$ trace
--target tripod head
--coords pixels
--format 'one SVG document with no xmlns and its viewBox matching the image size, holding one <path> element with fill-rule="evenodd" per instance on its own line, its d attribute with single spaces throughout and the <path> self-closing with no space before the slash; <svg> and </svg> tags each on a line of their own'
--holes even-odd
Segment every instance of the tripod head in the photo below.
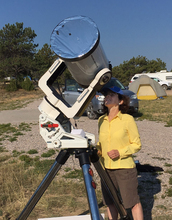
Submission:
<svg viewBox="0 0 172 220">
<path fill-rule="evenodd" d="M 90 18 L 81 16 L 76 16 L 74 17 L 68 18 L 59 23 L 54 29 L 51 35 L 51 46 L 55 53 L 57 54 L 58 58 L 41 78 L 39 81 L 39 86 L 46 95 L 39 107 L 41 114 L 39 119 L 40 123 L 40 133 L 46 142 L 48 147 L 68 148 L 72 145 L 82 147 L 87 147 L 89 139 L 94 143 L 94 135 L 82 133 L 83 131 L 78 132 L 74 130 L 70 122 L 70 118 L 80 117 L 83 113 L 96 93 L 96 91 L 100 91 L 103 86 L 111 79 L 111 72 L 109 68 L 109 62 L 104 53 L 100 43 L 100 33 L 95 23 Z M 83 91 L 77 99 L 73 106 L 69 105 L 56 90 L 53 86 L 53 82 L 59 77 L 61 76 L 67 67 L 73 77 L 84 89 Z"/>
</svg>

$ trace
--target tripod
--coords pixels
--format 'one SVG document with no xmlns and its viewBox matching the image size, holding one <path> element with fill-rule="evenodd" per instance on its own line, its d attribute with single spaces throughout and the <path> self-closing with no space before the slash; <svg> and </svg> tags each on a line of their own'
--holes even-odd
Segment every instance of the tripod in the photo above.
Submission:
<svg viewBox="0 0 172 220">
<path fill-rule="evenodd" d="M 71 154 L 75 154 L 75 157 L 79 159 L 80 165 L 82 169 L 83 173 L 86 190 L 87 194 L 88 202 L 92 220 L 100 220 L 101 218 L 99 211 L 96 197 L 95 190 L 92 185 L 93 181 L 92 176 L 89 172 L 91 168 L 90 169 L 90 165 L 92 162 L 99 175 L 102 181 L 102 182 L 106 188 L 108 193 L 111 197 L 120 215 L 121 219 L 122 220 L 131 220 L 126 211 L 118 195 L 118 193 L 109 176 L 102 166 L 100 162 L 99 163 L 99 158 L 97 154 L 97 149 L 94 147 L 88 147 L 90 148 L 78 149 L 71 149 L 61 150 L 56 158 L 54 163 L 40 184 L 23 210 L 19 216 L 16 220 L 23 220 L 27 219 L 27 218 L 32 211 L 39 200 L 50 184 L 53 179 L 60 169 L 65 163 L 70 156 Z"/>
</svg>

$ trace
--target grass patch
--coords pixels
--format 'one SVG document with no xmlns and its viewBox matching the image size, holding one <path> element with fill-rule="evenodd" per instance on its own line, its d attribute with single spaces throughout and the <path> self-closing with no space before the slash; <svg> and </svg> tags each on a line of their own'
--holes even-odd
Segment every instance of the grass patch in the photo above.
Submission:
<svg viewBox="0 0 172 220">
<path fill-rule="evenodd" d="M 3 146 L 0 146 L 0 153 L 4 152 L 8 152 L 7 151 Z"/>
<path fill-rule="evenodd" d="M 162 161 L 163 160 L 167 160 L 165 158 L 157 157 L 152 157 L 152 159 L 156 159 Z"/>
<path fill-rule="evenodd" d="M 27 155 L 23 155 L 19 157 L 20 160 L 26 162 L 24 163 L 29 163 L 29 164 L 34 160 Z"/>
<path fill-rule="evenodd" d="M 47 173 L 53 164 L 54 162 L 54 160 L 45 160 L 41 161 L 37 160 L 36 162 L 35 160 L 34 167 L 34 172 L 38 174 L 41 173 L 42 174 Z"/>
<path fill-rule="evenodd" d="M 163 205 L 159 205 L 155 207 L 159 208 L 157 209 L 162 209 L 166 210 L 167 208 Z"/>
<path fill-rule="evenodd" d="M 22 151 L 20 152 L 16 150 L 13 150 L 12 153 L 13 153 L 13 157 L 17 157 L 22 154 L 26 152 L 24 151 Z"/>
<path fill-rule="evenodd" d="M 167 173 L 172 174 L 172 170 L 166 170 L 165 173 Z"/>
<path fill-rule="evenodd" d="M 172 218 L 172 216 L 168 215 L 169 216 L 163 216 L 165 215 L 161 216 L 158 216 L 152 219 L 155 220 L 171 220 Z"/>
<path fill-rule="evenodd" d="M 51 160 L 39 161 L 34 162 L 29 168 L 24 165 L 28 159 L 22 157 L 23 159 L 23 163 L 19 160 L 12 164 L 9 163 L 1 165 L 0 174 L 0 214 L 4 219 L 12 219 L 16 219 L 19 215 L 41 182 L 54 161 Z M 37 219 L 43 217 L 50 217 L 71 215 L 77 215 L 89 209 L 87 202 L 87 198 L 85 190 L 84 182 L 74 182 L 71 180 L 54 178 L 54 179 L 30 215 L 30 219 Z M 97 193 L 100 194 L 102 192 L 98 191 Z M 97 196 L 101 198 L 101 195 Z"/>
<path fill-rule="evenodd" d="M 31 128 L 30 124 L 25 123 L 21 123 L 17 126 L 10 124 L 12 123 L 8 123 L 6 124 L 0 124 L 0 142 L 5 141 L 3 140 L 7 140 L 11 142 L 12 142 L 17 140 L 18 136 L 24 135 L 24 132 L 30 131 L 31 129 Z M 2 148 L 1 149 L 2 151 Z"/>
<path fill-rule="evenodd" d="M 172 164 L 165 163 L 164 166 L 169 167 L 171 167 L 172 165 Z"/>
<path fill-rule="evenodd" d="M 3 162 L 9 159 L 10 158 L 12 157 L 10 155 L 6 155 L 4 156 L 0 156 L 0 162 Z"/>
<path fill-rule="evenodd" d="M 31 102 L 32 102 L 36 99 L 42 98 L 44 95 L 42 91 L 38 89 L 39 90 L 33 91 L 28 91 L 21 89 L 17 91 L 13 92 L 7 92 L 6 90 L 2 89 L 0 89 L 1 96 L 0 97 L 0 111 L 5 110 L 11 110 L 18 109 L 22 108 L 26 106 Z"/>
<path fill-rule="evenodd" d="M 166 190 L 166 194 L 168 197 L 172 197 L 172 187 L 171 187 Z"/>
<path fill-rule="evenodd" d="M 164 99 L 152 100 L 143 100 L 139 101 L 139 113 L 136 115 L 135 116 L 136 120 L 142 120 L 146 119 L 147 120 L 161 122 L 165 122 L 166 124 L 165 126 L 169 127 L 172 126 L 172 111 L 171 106 L 172 100 L 172 96 L 166 96 L 168 97 Z"/>
<path fill-rule="evenodd" d="M 66 172 L 68 172 L 72 170 L 70 167 L 67 167 L 63 170 Z"/>
<path fill-rule="evenodd" d="M 160 196 L 162 197 L 160 198 L 165 199 L 166 195 L 165 196 L 164 194 Z"/>
<path fill-rule="evenodd" d="M 172 185 L 172 175 L 169 179 L 169 184 Z"/>
<path fill-rule="evenodd" d="M 41 154 L 41 157 L 50 157 L 56 153 L 54 149 L 51 149 L 49 150 L 45 153 Z"/>
<path fill-rule="evenodd" d="M 29 154 L 37 154 L 39 152 L 35 149 L 32 149 L 27 152 Z"/>
<path fill-rule="evenodd" d="M 67 174 L 63 175 L 63 177 L 72 179 L 76 179 L 83 180 L 83 175 L 82 170 L 75 169 L 74 171 L 69 171 Z"/>
</svg>

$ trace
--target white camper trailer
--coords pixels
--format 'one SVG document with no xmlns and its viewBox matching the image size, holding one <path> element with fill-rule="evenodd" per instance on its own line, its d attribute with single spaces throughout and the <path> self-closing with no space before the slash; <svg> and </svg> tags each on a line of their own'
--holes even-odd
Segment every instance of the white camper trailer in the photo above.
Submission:
<svg viewBox="0 0 172 220">
<path fill-rule="evenodd" d="M 172 72 L 167 72 L 167 70 L 162 70 L 159 72 L 151 73 L 147 73 L 135 74 L 132 78 L 136 76 L 136 75 L 140 75 L 139 76 L 144 74 L 145 75 L 146 75 L 150 77 L 156 77 L 160 79 L 166 81 L 164 80 L 169 81 L 171 81 L 172 83 Z"/>
<path fill-rule="evenodd" d="M 146 74 L 150 77 L 157 77 L 162 80 L 165 81 L 171 81 L 172 83 L 172 72 L 168 72 L 165 70 L 161 70 L 160 72 L 152 73 L 148 73 Z"/>
</svg>

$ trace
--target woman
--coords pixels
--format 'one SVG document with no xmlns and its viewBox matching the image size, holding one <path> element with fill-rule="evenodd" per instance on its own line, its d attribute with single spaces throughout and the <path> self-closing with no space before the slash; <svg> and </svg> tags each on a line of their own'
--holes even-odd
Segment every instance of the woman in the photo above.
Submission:
<svg viewBox="0 0 172 220">
<path fill-rule="evenodd" d="M 98 154 L 101 158 L 101 160 L 105 167 L 113 182 L 116 187 L 120 192 L 123 203 L 126 209 L 131 208 L 134 220 L 143 220 L 143 213 L 137 190 L 138 184 L 137 176 L 137 172 L 136 167 L 132 155 L 141 149 L 141 145 L 140 138 L 136 124 L 133 117 L 125 113 L 127 112 L 129 105 L 129 101 L 127 97 L 123 95 L 123 91 L 119 87 L 114 86 L 114 87 L 106 89 L 102 92 L 105 96 L 104 104 L 107 109 L 107 114 L 100 117 L 98 122 L 99 130 L 99 141 L 97 145 L 98 150 Z M 118 216 L 118 212 L 116 208 L 111 199 L 102 185 L 102 191 L 104 203 L 107 205 L 107 211 L 109 220 L 117 220 Z"/>
</svg>

